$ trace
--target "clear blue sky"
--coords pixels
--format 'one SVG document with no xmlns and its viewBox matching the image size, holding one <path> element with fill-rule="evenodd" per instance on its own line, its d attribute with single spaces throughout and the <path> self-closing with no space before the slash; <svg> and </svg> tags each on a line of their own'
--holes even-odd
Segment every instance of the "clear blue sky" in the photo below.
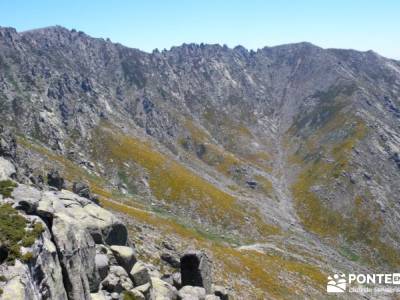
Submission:
<svg viewBox="0 0 400 300">
<path fill-rule="evenodd" d="M 243 0 L 144 0 L 140 1 L 106 0 L 89 1 L 65 0 L 0 0 L 0 26 L 13 26 L 19 31 L 53 25 L 61 25 L 70 29 L 74 28 L 96 37 L 108 37 L 115 42 L 148 51 L 157 48 L 161 49 L 190 42 L 221 43 L 232 47 L 239 44 L 251 49 L 293 42 L 308 41 L 323 47 L 350 48 L 361 50 L 373 50 L 385 56 L 400 59 L 400 0 Z"/>
</svg>

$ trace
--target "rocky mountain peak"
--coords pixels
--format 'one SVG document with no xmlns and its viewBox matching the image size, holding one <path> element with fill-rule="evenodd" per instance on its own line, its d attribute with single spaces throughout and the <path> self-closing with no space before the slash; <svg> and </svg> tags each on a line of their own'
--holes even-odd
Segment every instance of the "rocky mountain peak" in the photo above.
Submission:
<svg viewBox="0 0 400 300">
<path fill-rule="evenodd" d="M 309 43 L 301 43 L 262 48 L 256 51 L 219 45 L 187 44 L 166 50 L 148 53 L 61 27 L 53 27 L 20 33 L 8 28 L 0 28 L 0 119 L 4 130 L 15 133 L 16 139 L 4 134 L 0 144 L 0 174 L 4 178 L 4 198 L 25 217 L 24 208 L 30 207 L 35 216 L 59 214 L 46 210 L 61 206 L 60 221 L 74 223 L 74 214 L 82 217 L 87 232 L 76 236 L 70 231 L 52 244 L 70 251 L 83 244 L 88 257 L 98 256 L 99 271 L 82 274 L 83 284 L 75 289 L 67 288 L 71 300 L 80 292 L 93 293 L 102 281 L 107 293 L 137 290 L 147 299 L 149 286 L 163 291 L 172 298 L 191 293 L 202 299 L 204 292 L 194 287 L 176 291 L 170 288 L 180 282 L 175 268 L 181 261 L 179 256 L 192 246 L 205 250 L 214 264 L 215 283 L 222 284 L 239 299 L 263 299 L 307 297 L 324 298 L 327 275 L 338 272 L 389 273 L 399 266 L 400 225 L 398 213 L 400 136 L 398 123 L 400 116 L 400 63 L 373 53 L 338 49 L 324 49 Z M 110 230 L 102 226 L 104 218 L 119 226 L 112 235 L 128 232 L 135 247 L 107 242 Z M 194 268 L 201 264 L 203 255 L 191 254 L 186 257 Z M 57 256 L 61 270 L 66 267 L 69 257 Z M 118 254 L 115 245 L 131 249 Z M 137 283 L 147 281 L 150 273 L 151 283 L 145 287 Z M 194 269 L 196 277 L 209 271 Z M 167 270 L 164 275 L 154 276 L 156 270 Z M 134 251 L 138 264 L 126 253 Z M 12 189 L 17 193 L 13 200 L 8 194 Z M 100 210 L 107 218 L 91 214 Z M 74 286 L 72 278 L 62 286 Z M 188 282 L 200 282 L 199 278 L 190 278 Z M 153 266 L 144 271 L 148 261 Z M 51 229 L 48 219 L 44 225 Z"/>
</svg>

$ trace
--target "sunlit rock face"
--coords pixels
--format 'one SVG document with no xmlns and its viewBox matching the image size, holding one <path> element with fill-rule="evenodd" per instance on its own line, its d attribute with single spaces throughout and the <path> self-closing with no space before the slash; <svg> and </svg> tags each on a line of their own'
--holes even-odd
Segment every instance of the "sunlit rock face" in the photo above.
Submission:
<svg viewBox="0 0 400 300">
<path fill-rule="evenodd" d="M 87 231 L 68 240 L 88 250 L 80 255 L 109 255 L 98 251 L 95 244 L 130 246 L 126 231 L 132 231 L 144 256 L 163 266 L 165 262 L 159 257 L 174 257 L 184 253 L 191 244 L 206 249 L 217 264 L 214 269 L 216 278 L 229 287 L 241 287 L 233 292 L 245 298 L 296 296 L 323 297 L 327 276 L 337 272 L 392 272 L 400 266 L 399 247 L 400 137 L 400 63 L 371 52 L 320 48 L 308 43 L 291 44 L 249 51 L 239 46 L 232 49 L 220 45 L 187 44 L 167 50 L 147 53 L 60 27 L 51 27 L 19 33 L 11 28 L 0 28 L 0 157 L 0 179 L 10 178 L 22 184 L 14 191 L 17 198 L 30 193 L 30 197 L 21 200 L 20 208 L 28 209 L 46 220 L 54 214 L 55 235 L 66 236 L 75 230 L 64 222 L 77 222 Z M 87 272 L 77 293 L 94 294 L 106 267 L 97 275 L 94 260 L 84 268 Z M 64 180 L 63 185 L 48 187 L 48 177 L 55 169 Z M 97 205 L 99 201 L 132 226 L 128 227 Z M 67 206 L 72 215 L 53 206 L 55 197 Z M 173 290 L 174 266 L 166 265 L 170 272 L 168 291 Z M 83 187 L 85 199 L 67 191 Z M 151 295 L 143 286 L 138 292 Z M 149 268 L 150 277 L 157 271 Z M 27 186 L 40 191 L 35 194 Z M 13 139 L 8 131 L 17 134 Z"/>
</svg>

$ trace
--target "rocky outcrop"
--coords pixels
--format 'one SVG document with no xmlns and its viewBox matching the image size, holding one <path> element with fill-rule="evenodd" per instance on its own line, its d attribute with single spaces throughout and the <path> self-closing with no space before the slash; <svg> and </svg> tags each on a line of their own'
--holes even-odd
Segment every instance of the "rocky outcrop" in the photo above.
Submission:
<svg viewBox="0 0 400 300">
<path fill-rule="evenodd" d="M 56 217 L 59 223 L 66 219 L 68 223 L 73 223 L 88 232 L 96 244 L 121 245 L 126 245 L 128 241 L 127 229 L 114 215 L 87 199 L 79 196 L 67 190 L 55 191 L 40 191 L 32 187 L 21 184 L 13 192 L 14 203 L 29 213 L 36 214 L 43 218 L 51 220 Z"/>
<path fill-rule="evenodd" d="M 90 299 L 90 292 L 97 292 L 100 282 L 100 277 L 95 264 L 95 257 L 96 253 L 95 244 L 93 239 L 88 231 L 81 227 L 77 221 L 69 215 L 61 212 L 54 215 L 52 227 L 53 236 L 58 250 L 60 262 L 63 269 L 63 275 L 64 284 L 70 299 Z"/>
<path fill-rule="evenodd" d="M 107 254 L 97 253 L 95 257 L 95 264 L 96 268 L 101 280 L 103 280 L 107 275 L 109 271 L 109 266 L 110 264 Z"/>
<path fill-rule="evenodd" d="M 85 183 L 81 182 L 74 182 L 72 187 L 72 191 L 78 195 L 84 198 L 86 198 L 92 201 L 96 204 L 99 205 L 99 201 L 98 196 L 91 193 L 89 185 Z"/>
<path fill-rule="evenodd" d="M 183 300 L 189 300 L 193 299 L 204 300 L 206 296 L 206 292 L 204 288 L 195 286 L 183 286 L 179 291 L 179 298 Z"/>
<path fill-rule="evenodd" d="M 61 177 L 58 171 L 59 170 L 53 170 L 47 174 L 47 181 L 48 185 L 53 187 L 59 190 L 60 190 L 66 187 L 65 186 L 64 178 Z"/>
<path fill-rule="evenodd" d="M 119 245 L 127 243 L 127 231 L 124 225 L 115 218 L 112 214 L 84 198 L 65 190 L 59 191 L 40 191 L 28 186 L 21 184 L 13 190 L 14 205 L 30 214 L 36 214 L 48 223 L 55 246 L 62 272 L 62 281 L 70 299 L 90 299 L 90 293 L 98 291 L 102 274 L 103 278 L 108 266 L 101 265 L 98 258 L 96 266 L 96 242 L 111 245 L 115 244 Z M 121 260 L 119 255 L 117 260 Z"/>
<path fill-rule="evenodd" d="M 6 180 L 9 178 L 14 177 L 15 173 L 16 175 L 16 170 L 13 164 L 7 160 L 1 157 L 0 158 L 0 181 Z"/>
<path fill-rule="evenodd" d="M 29 300 L 54 299 L 60 300 L 119 299 L 126 297 L 145 300 L 188 299 L 204 299 L 211 277 L 210 262 L 203 252 L 188 252 L 180 260 L 170 253 L 161 255 L 164 260 L 174 267 L 182 266 L 182 274 L 178 273 L 168 276 L 162 276 L 153 266 L 137 260 L 135 249 L 129 241 L 126 226 L 112 214 L 93 202 L 85 187 L 77 184 L 74 189 L 79 195 L 64 189 L 64 181 L 58 172 L 51 173 L 50 187 L 40 190 L 33 186 L 21 183 L 13 183 L 16 168 L 13 161 L 0 156 L 0 171 L 1 179 L 11 183 L 9 193 L 0 199 L 0 210 L 5 203 L 12 206 L 26 221 L 27 227 L 20 229 L 29 232 L 36 232 L 36 236 L 29 235 L 31 241 L 21 240 L 17 244 L 20 249 L 12 264 L 6 262 L 11 249 L 2 250 L 0 267 L 2 299 L 14 300 L 19 299 Z M 187 285 L 181 289 L 181 276 Z M 168 249 L 173 252 L 174 247 L 169 245 Z M 187 286 L 188 281 L 197 286 Z"/>
<path fill-rule="evenodd" d="M 177 300 L 178 298 L 178 292 L 175 287 L 160 279 L 152 276 L 151 281 L 151 286 L 152 290 L 151 291 L 151 295 L 150 299 L 153 300 L 167 300 L 165 299 Z"/>
<path fill-rule="evenodd" d="M 19 261 L 16 261 L 15 265 L 11 267 L 8 267 L 5 269 L 2 268 L 1 274 L 5 277 L 6 280 L 1 287 L 2 291 L 1 299 L 6 300 L 14 300 L 19 299 L 23 300 L 38 299 L 42 299 L 38 289 L 32 284 L 32 279 L 29 269 L 27 265 L 23 264 Z M 65 291 L 60 299 L 67 299 L 66 296 Z"/>
<path fill-rule="evenodd" d="M 126 272 L 130 272 L 136 261 L 135 253 L 133 249 L 134 248 L 123 246 L 111 246 L 111 250 L 118 264 L 122 266 L 126 271 Z"/>
<path fill-rule="evenodd" d="M 114 272 L 117 267 L 108 267 L 108 256 L 96 254 L 96 242 L 103 242 L 115 252 L 117 261 L 130 269 L 134 262 L 133 250 L 129 247 L 119 246 L 113 246 L 112 243 L 123 245 L 127 244 L 127 231 L 124 225 L 110 213 L 94 204 L 89 200 L 65 190 L 57 191 L 40 191 L 24 184 L 20 184 L 12 191 L 12 198 L 3 199 L 6 203 L 11 203 L 23 213 L 27 219 L 35 219 L 42 224 L 45 230 L 35 242 L 27 251 L 33 256 L 28 265 L 19 262 L 14 266 L 7 267 L 4 272 L 14 271 L 19 274 L 16 279 L 7 282 L 4 288 L 4 297 L 12 297 L 16 293 L 21 293 L 26 291 L 29 286 L 33 291 L 28 291 L 30 295 L 37 295 L 37 299 L 90 299 L 90 295 L 99 291 L 101 280 L 109 273 L 120 275 L 118 272 Z M 131 282 L 125 270 L 127 282 Z M 132 283 L 126 287 L 132 288 Z M 9 174 L 2 168 L 3 173 Z M 24 298 L 30 299 L 28 295 Z"/>
<path fill-rule="evenodd" d="M 132 289 L 133 288 L 133 284 L 124 268 L 120 266 L 111 266 L 109 273 L 106 278 L 101 282 L 102 286 L 101 288 L 112 294 L 112 293 L 116 293 L 120 294 L 124 291 L 128 291 Z"/>
<path fill-rule="evenodd" d="M 18 208 L 43 219 L 50 229 L 56 213 L 67 206 L 72 215 L 88 231 L 94 242 L 107 248 L 106 255 L 110 266 L 118 263 L 108 245 L 126 246 L 126 228 L 118 223 L 111 226 L 107 216 L 92 203 L 60 199 L 65 196 L 60 176 L 50 176 L 51 192 L 45 183 L 47 174 L 52 167 L 60 171 L 73 165 L 73 181 L 84 182 L 89 178 L 99 178 L 114 191 L 118 190 L 128 198 L 133 193 L 183 224 L 189 221 L 208 236 L 228 241 L 227 247 L 243 246 L 250 241 L 258 244 L 271 232 L 291 232 L 294 236 L 275 234 L 266 247 L 320 270 L 331 271 L 356 267 L 373 274 L 398 268 L 400 241 L 399 189 L 400 175 L 399 95 L 400 87 L 400 63 L 371 52 L 320 48 L 307 43 L 268 47 L 252 51 L 239 47 L 187 44 L 167 50 L 147 53 L 57 26 L 19 33 L 13 28 L 0 28 L 0 123 L 17 132 L 24 145 L 23 163 L 2 175 L 39 188 L 39 197 L 21 186 L 20 193 L 30 192 L 32 200 L 19 202 Z M 249 292 L 263 286 L 239 260 L 234 272 L 226 262 L 217 271 L 233 285 Z M 271 281 L 280 287 L 273 290 L 304 291 L 307 297 L 321 298 L 319 282 L 311 279 L 301 286 L 295 281 L 291 270 L 282 266 L 281 279 Z M 16 139 L 1 127 L 0 156 L 11 162 L 16 162 Z M 179 264 L 164 255 L 162 264 L 170 273 Z M 104 257 L 96 266 L 102 280 L 108 275 Z M 153 152 L 171 161 L 174 168 L 159 165 Z M 73 190 L 84 198 L 88 198 L 86 186 L 77 184 Z M 127 151 L 139 139 L 150 146 Z M 193 171 L 196 176 L 182 176 L 181 168 Z M 272 275 L 268 268 L 261 274 L 270 280 Z M 151 246 L 156 260 L 160 258 L 157 247 Z M 235 255 L 227 253 L 226 261 L 235 260 Z M 375 260 L 374 267 L 367 263 L 371 257 Z M 69 189 L 72 183 L 64 181 Z"/>
<path fill-rule="evenodd" d="M 179 257 L 177 257 L 174 255 L 168 252 L 163 252 L 162 254 L 161 252 L 160 258 L 172 267 L 178 269 L 180 268 L 180 262 Z"/>
<path fill-rule="evenodd" d="M 17 145 L 15 136 L 10 132 L 1 124 L 0 125 L 0 157 L 4 157 L 6 159 L 11 160 L 11 161 L 15 159 L 16 155 L 16 151 Z"/>
<path fill-rule="evenodd" d="M 137 262 L 133 267 L 130 273 L 130 275 L 132 279 L 136 286 L 138 286 L 146 284 L 150 282 L 150 274 L 148 268 L 141 262 Z"/>
<path fill-rule="evenodd" d="M 67 295 L 65 287 L 62 269 L 62 265 L 60 262 L 57 248 L 54 242 L 52 234 L 43 221 L 38 217 L 34 217 L 36 221 L 41 223 L 45 229 L 39 238 L 35 243 L 32 248 L 33 257 L 35 258 L 34 263 L 30 266 L 34 282 L 37 282 L 37 286 L 40 293 L 41 298 L 46 299 L 67 299 Z"/>
<path fill-rule="evenodd" d="M 5 277 L 3 289 L 3 299 L 57 299 L 64 300 L 68 299 L 64 283 L 62 268 L 55 243 L 51 232 L 43 221 L 39 217 L 30 215 L 25 216 L 29 223 L 41 224 L 43 229 L 39 237 L 34 241 L 32 245 L 25 245 L 21 250 L 23 254 L 22 259 L 16 260 L 14 265 L 4 264 L 0 265 L 0 274 Z"/>
<path fill-rule="evenodd" d="M 212 292 L 211 262 L 207 255 L 203 252 L 195 251 L 189 251 L 182 256 L 180 261 L 182 286 L 193 286 L 204 287 L 208 294 Z"/>
</svg>

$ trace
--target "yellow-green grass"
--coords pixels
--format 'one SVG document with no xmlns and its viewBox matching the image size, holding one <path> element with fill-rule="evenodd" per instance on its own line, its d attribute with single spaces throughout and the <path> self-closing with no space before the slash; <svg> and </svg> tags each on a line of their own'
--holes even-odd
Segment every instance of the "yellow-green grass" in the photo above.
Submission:
<svg viewBox="0 0 400 300">
<path fill-rule="evenodd" d="M 394 248 L 384 243 L 381 239 L 381 232 L 382 220 L 375 212 L 379 209 L 370 201 L 360 201 L 366 197 L 371 197 L 370 193 L 355 189 L 348 183 L 348 191 L 354 195 L 354 202 L 347 204 L 347 215 L 333 209 L 312 191 L 312 187 L 318 185 L 327 189 L 333 188 L 332 184 L 337 180 L 341 180 L 341 174 L 350 170 L 352 166 L 349 160 L 352 150 L 367 134 L 367 128 L 363 121 L 353 116 L 338 115 L 317 131 L 310 139 L 306 140 L 306 153 L 311 154 L 319 152 L 320 156 L 305 163 L 304 156 L 297 155 L 292 161 L 303 167 L 292 187 L 292 191 L 297 212 L 305 228 L 323 237 L 341 237 L 350 245 L 357 243 L 362 244 L 359 256 L 371 265 L 379 267 L 383 264 L 395 267 L 400 266 L 400 256 Z M 336 143 L 328 143 L 318 149 L 316 145 L 320 145 L 323 137 L 330 132 L 347 127 L 348 133 L 343 140 Z M 326 157 L 331 159 L 322 159 L 321 156 Z M 350 126 L 348 120 L 353 120 Z"/>
<path fill-rule="evenodd" d="M 178 235 L 180 239 L 192 246 L 209 251 L 212 255 L 214 261 L 218 263 L 215 276 L 222 284 L 228 280 L 234 281 L 236 289 L 239 293 L 246 288 L 238 278 L 250 280 L 255 288 L 247 289 L 245 293 L 250 293 L 251 299 L 263 299 L 267 296 L 277 299 L 291 299 L 297 292 L 300 296 L 303 292 L 300 287 L 306 281 L 316 289 L 322 292 L 325 282 L 325 275 L 316 267 L 287 257 L 283 257 L 275 253 L 271 253 L 267 254 L 254 251 L 244 250 L 241 251 L 230 247 L 229 245 L 214 240 L 210 240 L 195 230 L 183 226 L 170 219 L 163 218 L 155 214 L 114 202 L 103 200 L 102 203 L 105 207 L 125 214 L 133 218 L 138 221 L 155 226 L 167 235 Z M 288 284 L 278 278 L 283 274 L 291 274 L 300 281 L 295 284 Z"/>
<path fill-rule="evenodd" d="M 44 158 L 43 162 L 46 164 L 45 168 L 51 168 L 56 165 L 61 168 L 62 176 L 71 182 L 76 181 L 83 180 L 89 183 L 91 187 L 92 191 L 101 196 L 112 198 L 113 194 L 105 188 L 107 184 L 105 180 L 97 176 L 92 175 L 78 165 L 61 155 L 57 155 L 47 148 L 35 142 L 36 141 L 29 140 L 23 137 L 19 136 L 17 140 L 19 145 L 32 151 Z"/>
<path fill-rule="evenodd" d="M 271 196 L 273 192 L 273 188 L 272 183 L 269 179 L 265 177 L 260 175 L 256 175 L 254 178 L 258 183 L 259 187 L 264 194 Z"/>
<path fill-rule="evenodd" d="M 219 189 L 209 182 L 194 173 L 171 158 L 154 149 L 154 147 L 147 142 L 128 136 L 119 133 L 108 128 L 98 128 L 96 134 L 96 140 L 92 140 L 95 151 L 99 157 L 112 159 L 114 163 L 121 165 L 125 162 L 131 161 L 143 167 L 149 173 L 149 182 L 152 193 L 157 198 L 178 205 L 189 207 L 194 211 L 208 219 L 211 223 L 226 226 L 232 225 L 232 219 L 238 225 L 243 224 L 244 220 L 244 216 L 238 206 L 235 198 L 223 191 Z"/>
<path fill-rule="evenodd" d="M 200 216 L 210 221 L 212 225 L 225 227 L 225 229 L 235 228 L 245 233 L 248 225 L 254 228 L 261 237 L 280 233 L 279 228 L 265 222 L 256 208 L 250 206 L 245 208 L 237 204 L 235 198 L 217 188 L 207 181 L 201 178 L 168 157 L 150 148 L 149 144 L 126 136 L 114 134 L 114 138 L 121 139 L 127 143 L 122 147 L 114 140 L 109 140 L 113 147 L 109 148 L 100 140 L 95 141 L 101 145 L 94 151 L 104 160 L 113 159 L 113 165 L 120 165 L 124 162 L 132 160 L 145 168 L 152 175 L 149 181 L 152 192 L 160 199 L 168 200 L 173 205 L 177 204 L 197 210 Z M 130 197 L 124 197 L 113 190 L 105 179 L 91 174 L 63 156 L 55 154 L 48 149 L 30 140 L 21 137 L 17 140 L 20 145 L 37 153 L 44 157 L 44 162 L 51 162 L 50 168 L 57 164 L 65 178 L 71 182 L 83 180 L 89 184 L 92 192 L 106 199 L 116 199 L 130 205 L 144 208 L 143 204 Z M 244 216 L 249 216 L 252 221 L 251 226 L 244 222 Z M 108 139 L 107 133 L 103 138 Z M 105 134 L 103 131 L 96 134 Z"/>
<path fill-rule="evenodd" d="M 245 123 L 233 119 L 225 113 L 210 108 L 205 111 L 203 118 L 208 122 L 206 122 L 215 137 L 219 137 L 219 141 L 223 146 L 227 150 L 235 154 L 240 155 L 249 151 L 248 146 L 250 142 L 254 137 L 252 133 L 246 125 Z"/>
<path fill-rule="evenodd" d="M 190 245 L 210 251 L 215 261 L 221 262 L 222 268 L 217 271 L 216 278 L 223 284 L 227 278 L 234 281 L 239 291 L 246 288 L 237 278 L 247 278 L 254 283 L 255 289 L 247 287 L 246 291 L 254 299 L 264 299 L 267 295 L 279 299 L 289 298 L 300 289 L 295 286 L 287 286 L 279 281 L 280 272 L 291 274 L 298 278 L 307 278 L 312 286 L 322 290 L 324 277 L 316 267 L 301 262 L 271 254 L 269 255 L 251 251 L 241 251 L 233 249 L 227 244 L 211 238 L 195 228 L 187 227 L 178 223 L 173 219 L 169 218 L 144 210 L 142 206 L 135 202 L 124 199 L 118 199 L 121 203 L 109 199 L 115 199 L 115 194 L 107 188 L 106 181 L 89 174 L 70 161 L 37 144 L 24 140 L 25 146 L 35 150 L 48 159 L 52 159 L 61 166 L 69 179 L 82 178 L 90 183 L 93 190 L 98 194 L 102 195 L 101 202 L 104 207 L 128 215 L 136 220 L 153 226 L 167 234 L 176 234 Z M 252 217 L 254 224 L 258 231 L 266 236 L 272 234 L 279 234 L 279 230 L 275 227 L 265 223 L 256 208 L 249 208 L 248 212 Z M 166 163 L 162 155 L 155 155 L 147 157 L 153 165 L 161 162 Z M 144 150 L 139 146 L 135 145 L 132 150 Z M 123 157 L 129 154 L 119 154 Z M 137 158 L 137 162 L 141 162 L 141 159 Z M 134 144 L 128 143 L 129 147 Z M 146 155 L 151 155 L 151 152 Z"/>
<path fill-rule="evenodd" d="M 348 167 L 348 157 L 352 148 L 365 134 L 365 125 L 359 120 L 352 133 L 343 141 L 337 146 L 333 146 L 332 154 L 335 160 L 329 162 L 318 159 L 307 164 L 298 176 L 297 180 L 293 186 L 292 190 L 299 216 L 302 220 L 305 227 L 312 231 L 322 235 L 332 234 L 337 230 L 337 226 L 341 221 L 341 215 L 332 210 L 327 209 L 317 196 L 311 190 L 312 186 L 318 184 L 329 185 L 333 180 L 336 177 Z"/>
<path fill-rule="evenodd" d="M 0 244 L 7 250 L 8 254 L 6 261 L 8 263 L 13 264 L 15 259 L 21 259 L 24 261 L 33 255 L 32 254 L 22 255 L 20 251 L 20 246 L 27 247 L 32 246 L 36 239 L 40 236 L 44 229 L 41 223 L 35 223 L 32 229 L 25 229 L 28 224 L 28 220 L 18 213 L 19 212 L 9 204 L 2 204 L 0 207 Z"/>
<path fill-rule="evenodd" d="M 160 200 L 164 200 L 171 205 L 182 207 L 190 210 L 190 213 L 194 213 L 214 226 L 229 229 L 235 229 L 243 231 L 250 226 L 258 230 L 261 235 L 280 232 L 278 228 L 272 225 L 267 224 L 257 212 L 252 211 L 248 213 L 251 208 L 242 206 L 233 196 L 218 188 L 213 184 L 199 176 L 189 169 L 182 165 L 171 157 L 156 150 L 155 146 L 147 142 L 120 133 L 114 128 L 106 127 L 99 127 L 94 135 L 97 139 L 92 141 L 94 153 L 100 159 L 112 159 L 114 164 L 121 165 L 125 162 L 133 162 L 145 169 L 148 175 L 150 188 L 154 196 Z M 255 224 L 249 225 L 245 222 L 245 216 L 249 216 Z"/>
<path fill-rule="evenodd" d="M 271 172 L 270 157 L 267 152 L 251 152 L 251 148 L 244 152 L 246 153 L 235 154 L 212 142 L 208 133 L 202 129 L 194 125 L 192 121 L 186 120 L 185 127 L 187 129 L 191 139 L 195 148 L 202 147 L 204 152 L 201 155 L 197 155 L 202 161 L 208 165 L 213 167 L 218 171 L 226 176 L 231 176 L 232 169 L 244 165 L 248 165 L 250 164 L 267 172 Z M 246 137 L 252 137 L 250 132 L 243 129 L 239 131 Z M 180 143 L 183 147 L 187 143 L 187 139 L 181 138 Z"/>
<path fill-rule="evenodd" d="M 4 196 L 3 197 L 3 198 L 7 198 L 11 197 L 12 192 L 17 185 L 16 183 L 11 180 L 4 180 L 0 181 L 0 195 Z"/>
<path fill-rule="evenodd" d="M 264 151 L 250 152 L 250 151 L 246 154 L 242 154 L 241 157 L 246 161 L 266 172 L 268 173 L 272 173 L 272 162 L 271 157 L 268 152 Z"/>
<path fill-rule="evenodd" d="M 207 132 L 193 124 L 193 122 L 187 119 L 185 123 L 185 128 L 187 129 L 193 144 L 196 149 L 202 146 L 203 153 L 196 156 L 208 165 L 214 167 L 218 171 L 225 175 L 229 176 L 232 167 L 238 166 L 243 163 L 231 153 L 227 151 L 221 147 L 214 144 L 210 141 L 210 138 Z M 181 139 L 181 145 L 185 145 L 186 141 L 185 139 Z"/>
</svg>

